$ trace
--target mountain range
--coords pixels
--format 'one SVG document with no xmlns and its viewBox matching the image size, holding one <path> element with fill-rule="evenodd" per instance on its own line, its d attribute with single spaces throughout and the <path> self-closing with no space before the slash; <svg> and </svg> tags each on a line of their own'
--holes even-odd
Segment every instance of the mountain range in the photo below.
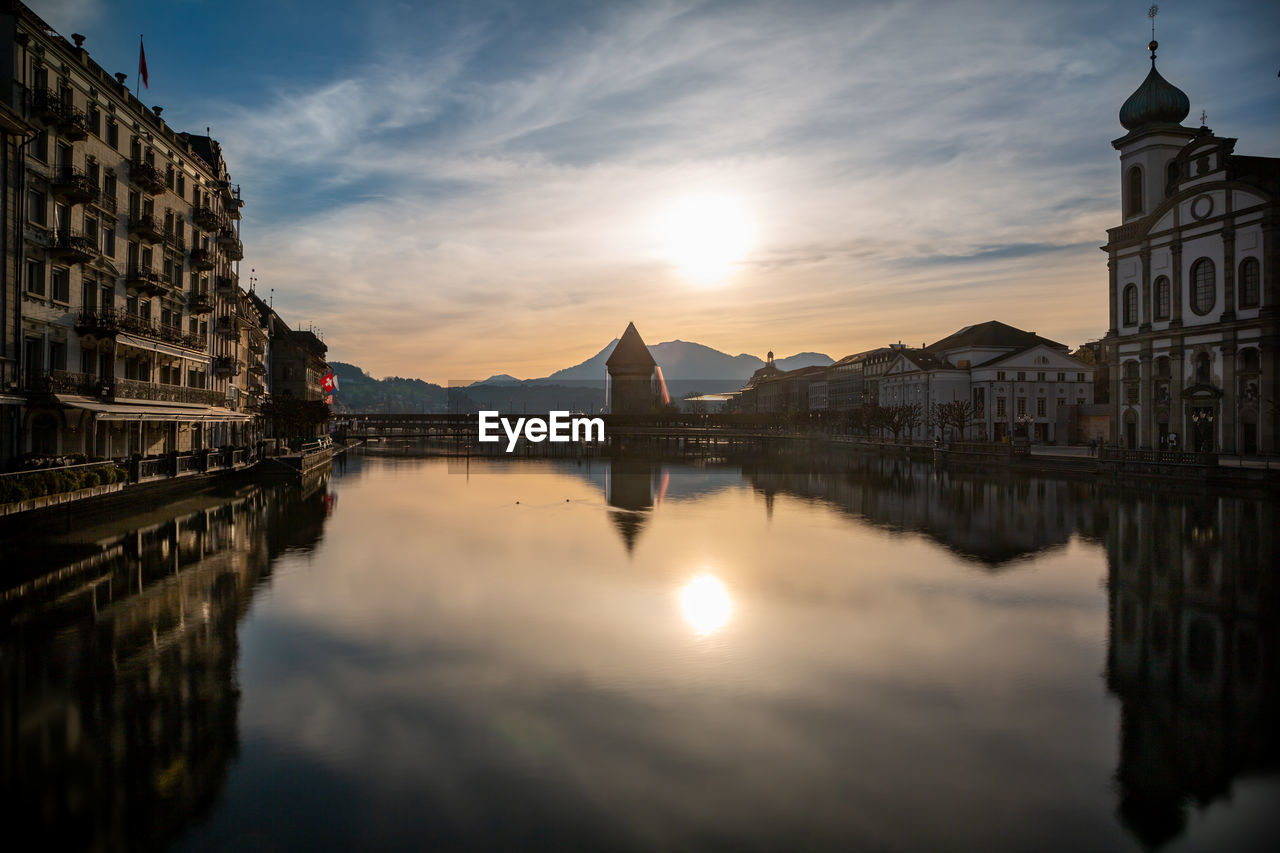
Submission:
<svg viewBox="0 0 1280 853">
<path fill-rule="evenodd" d="M 482 408 L 541 411 L 554 408 L 588 412 L 599 411 L 604 404 L 605 363 L 617 342 L 616 338 L 590 358 L 541 378 L 522 380 L 503 373 L 461 388 L 447 388 L 421 380 L 396 377 L 376 379 L 354 364 L 336 361 L 329 363 L 340 381 L 334 407 L 341 411 L 424 412 Z M 671 396 L 676 399 L 691 393 L 711 393 L 732 391 L 742 387 L 754 371 L 766 364 L 762 359 L 745 353 L 734 356 L 697 343 L 676 340 L 647 346 L 661 370 Z M 783 370 L 833 363 L 831 358 L 823 353 L 803 352 L 774 361 Z"/>
</svg>

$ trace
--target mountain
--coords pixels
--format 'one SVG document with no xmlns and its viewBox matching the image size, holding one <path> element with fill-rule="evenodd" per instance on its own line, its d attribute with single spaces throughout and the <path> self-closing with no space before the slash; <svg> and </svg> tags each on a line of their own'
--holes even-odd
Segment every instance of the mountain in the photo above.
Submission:
<svg viewBox="0 0 1280 853">
<path fill-rule="evenodd" d="M 410 412 L 442 412 L 448 410 L 449 393 L 445 388 L 422 380 L 397 377 L 375 379 L 356 365 L 335 361 L 328 363 L 338 379 L 338 390 L 334 396 L 334 407 L 336 411 L 403 413 Z"/>
<path fill-rule="evenodd" d="M 676 340 L 647 346 L 660 368 L 668 384 L 697 384 L 705 394 L 717 390 L 735 390 L 743 385 L 754 371 L 764 366 L 765 362 L 756 356 L 745 354 L 733 356 L 698 343 Z M 554 372 L 547 377 L 529 382 L 559 382 L 564 383 L 603 382 L 606 372 L 605 363 L 617 342 L 615 338 L 599 352 L 579 364 Z M 831 364 L 833 360 L 825 354 L 806 352 L 775 360 L 780 369 L 789 370 L 807 366 Z"/>
<path fill-rule="evenodd" d="M 522 380 L 508 374 L 498 374 L 489 377 L 485 380 L 471 383 L 472 386 L 485 385 L 493 386 L 498 385 L 518 385 L 522 383 Z"/>
</svg>

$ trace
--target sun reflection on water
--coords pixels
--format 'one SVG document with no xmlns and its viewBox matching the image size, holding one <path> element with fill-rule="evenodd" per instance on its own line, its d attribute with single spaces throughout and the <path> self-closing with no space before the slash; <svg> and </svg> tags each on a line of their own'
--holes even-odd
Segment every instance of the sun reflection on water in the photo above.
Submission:
<svg viewBox="0 0 1280 853">
<path fill-rule="evenodd" d="M 732 611 L 732 601 L 724 584 L 714 576 L 704 572 L 694 576 L 680 591 L 681 609 L 686 620 L 695 633 L 701 636 L 708 636 L 723 628 L 730 618 Z"/>
</svg>

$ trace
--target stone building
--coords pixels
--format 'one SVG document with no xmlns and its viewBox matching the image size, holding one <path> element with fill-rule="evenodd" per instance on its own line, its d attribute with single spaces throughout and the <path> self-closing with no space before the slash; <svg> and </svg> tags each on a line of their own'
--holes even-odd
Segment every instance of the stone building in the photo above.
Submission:
<svg viewBox="0 0 1280 853">
<path fill-rule="evenodd" d="M 1276 264 L 1280 159 L 1236 155 L 1236 139 L 1218 136 L 1204 124 L 1195 129 L 1181 124 L 1191 110 L 1188 97 L 1155 70 L 1156 43 L 1151 42 L 1151 72 L 1123 105 L 1118 116 L 1127 133 L 1111 143 L 1119 153 L 1123 224 L 1108 230 L 1109 330 L 1103 342 L 1110 368 L 1113 435 L 1127 448 L 1162 448 L 1175 433 L 1178 449 L 1252 454 L 1277 452 L 1277 289 Z"/>
<path fill-rule="evenodd" d="M 255 334 L 246 331 L 245 304 L 237 273 L 243 251 L 239 233 L 240 201 L 216 140 L 175 131 L 162 118 L 163 107 L 146 107 L 127 89 L 125 74 L 111 75 L 88 56 L 82 34 L 66 40 L 23 4 L 11 2 L 0 14 L 0 103 L 10 120 L 4 123 L 3 321 L 0 325 L 1 460 L 12 456 L 81 453 L 102 456 L 143 455 L 251 442 L 258 395 L 251 368 Z"/>
</svg>

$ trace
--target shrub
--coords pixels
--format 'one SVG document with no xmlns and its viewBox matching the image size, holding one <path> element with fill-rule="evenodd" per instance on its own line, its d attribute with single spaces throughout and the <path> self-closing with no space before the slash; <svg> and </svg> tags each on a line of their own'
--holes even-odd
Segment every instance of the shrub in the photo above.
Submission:
<svg viewBox="0 0 1280 853">
<path fill-rule="evenodd" d="M 96 487 L 101 484 L 101 469 L 89 469 L 83 472 L 81 488 L 91 488 Z"/>
</svg>

